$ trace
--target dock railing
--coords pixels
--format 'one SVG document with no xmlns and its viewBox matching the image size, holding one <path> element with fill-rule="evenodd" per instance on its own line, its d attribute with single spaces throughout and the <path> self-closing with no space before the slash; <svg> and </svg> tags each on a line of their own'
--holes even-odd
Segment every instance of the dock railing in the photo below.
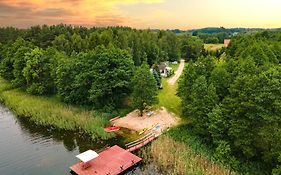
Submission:
<svg viewBox="0 0 281 175">
<path fill-rule="evenodd" d="M 151 132 L 149 133 L 143 137 L 135 141 L 129 143 L 125 145 L 126 149 L 129 151 L 133 151 L 145 145 L 156 138 L 156 134 L 153 132 Z"/>
</svg>

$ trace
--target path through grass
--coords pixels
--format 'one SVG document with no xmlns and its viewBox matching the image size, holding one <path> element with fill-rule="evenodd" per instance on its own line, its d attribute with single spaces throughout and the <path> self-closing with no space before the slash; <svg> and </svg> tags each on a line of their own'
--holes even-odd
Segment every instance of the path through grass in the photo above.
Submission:
<svg viewBox="0 0 281 175">
<path fill-rule="evenodd" d="M 175 94 L 177 93 L 178 81 L 173 85 L 169 85 L 168 82 L 168 81 L 171 77 L 167 78 L 162 78 L 162 81 L 163 89 L 159 90 L 158 99 L 159 97 L 159 107 L 163 107 L 162 106 L 166 108 L 170 111 L 174 113 L 179 116 L 180 115 L 181 107 L 181 99 Z M 172 64 L 168 66 L 171 67 L 176 71 L 179 66 L 179 64 L 175 65 Z"/>
</svg>

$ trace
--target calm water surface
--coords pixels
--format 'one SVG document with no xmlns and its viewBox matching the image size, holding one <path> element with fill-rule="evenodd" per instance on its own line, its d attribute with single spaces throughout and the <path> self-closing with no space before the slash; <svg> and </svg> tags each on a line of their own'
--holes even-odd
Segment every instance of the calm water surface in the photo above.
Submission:
<svg viewBox="0 0 281 175">
<path fill-rule="evenodd" d="M 74 156 L 86 150 L 91 149 L 97 150 L 102 148 L 106 145 L 110 145 L 122 142 L 122 138 L 118 138 L 102 143 L 97 143 L 89 141 L 78 133 L 61 131 L 46 127 L 38 126 L 24 118 L 17 117 L 10 111 L 2 105 L 0 103 L 0 175 L 14 175 L 18 174 L 25 175 L 45 175 L 53 174 L 58 175 L 69 174 L 69 166 L 70 166 L 78 161 Z"/>
<path fill-rule="evenodd" d="M 118 137 L 102 143 L 100 142 L 94 142 L 87 139 L 87 137 L 83 136 L 77 132 L 72 132 L 59 130 L 48 127 L 39 126 L 25 118 L 16 117 L 9 109 L 0 104 L 0 175 L 65 175 L 63 174 L 70 175 L 69 167 L 78 161 L 74 156 L 89 149 L 99 150 L 107 146 L 111 146 L 116 144 L 123 145 L 124 138 Z M 141 169 L 138 167 L 132 171 L 129 172 L 125 175 L 159 175 L 156 170 L 155 166 L 151 165 L 142 165 Z"/>
</svg>

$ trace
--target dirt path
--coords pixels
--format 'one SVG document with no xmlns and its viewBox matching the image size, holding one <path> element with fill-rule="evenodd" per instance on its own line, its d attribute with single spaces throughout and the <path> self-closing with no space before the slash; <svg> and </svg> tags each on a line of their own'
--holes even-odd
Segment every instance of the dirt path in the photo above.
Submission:
<svg viewBox="0 0 281 175">
<path fill-rule="evenodd" d="M 185 60 L 181 59 L 183 60 L 180 60 L 180 64 L 178 69 L 175 73 L 175 74 L 168 82 L 169 85 L 174 85 L 175 83 L 181 75 L 183 71 L 184 67 Z"/>
</svg>

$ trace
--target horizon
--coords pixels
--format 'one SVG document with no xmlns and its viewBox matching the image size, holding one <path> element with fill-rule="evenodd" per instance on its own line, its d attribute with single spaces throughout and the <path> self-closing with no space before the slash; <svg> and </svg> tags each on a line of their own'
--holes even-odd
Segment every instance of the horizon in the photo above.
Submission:
<svg viewBox="0 0 281 175">
<path fill-rule="evenodd" d="M 6 27 L 10 26 L 20 28 L 27 28 L 38 25 L 52 25 L 63 24 L 76 26 L 93 27 L 126 26 L 133 28 L 140 29 L 152 29 L 175 30 L 173 29 L 188 30 L 214 27 L 235 28 L 260 28 L 265 29 L 280 28 L 281 24 L 279 20 L 281 16 L 279 9 L 281 9 L 281 3 L 277 0 L 247 0 L 247 2 L 240 0 L 214 0 L 212 1 L 204 0 L 115 0 L 31 0 L 27 1 L 21 0 L 2 0 L 0 3 L 0 27 Z"/>
<path fill-rule="evenodd" d="M 123 27 L 127 27 L 132 29 L 143 30 L 173 30 L 188 31 L 206 29 L 216 29 L 223 28 L 227 30 L 232 29 L 255 29 L 268 30 L 281 29 L 281 25 L 280 27 L 271 27 L 267 28 L 257 27 L 231 27 L 227 28 L 222 26 L 218 27 L 212 26 L 208 26 L 200 28 L 181 29 L 177 28 L 166 28 L 162 29 L 158 28 L 139 28 L 128 26 L 123 25 L 109 26 L 87 26 L 71 24 L 57 23 L 59 24 L 35 24 L 31 26 L 22 27 L 10 26 L 0 26 L 0 28 L 13 27 L 13 28 L 24 29 L 28 29 L 32 27 L 39 26 L 41 27 L 45 25 L 50 26 L 67 25 L 67 26 L 76 27 L 84 27 L 89 29 L 92 28 L 98 28 Z"/>
</svg>

